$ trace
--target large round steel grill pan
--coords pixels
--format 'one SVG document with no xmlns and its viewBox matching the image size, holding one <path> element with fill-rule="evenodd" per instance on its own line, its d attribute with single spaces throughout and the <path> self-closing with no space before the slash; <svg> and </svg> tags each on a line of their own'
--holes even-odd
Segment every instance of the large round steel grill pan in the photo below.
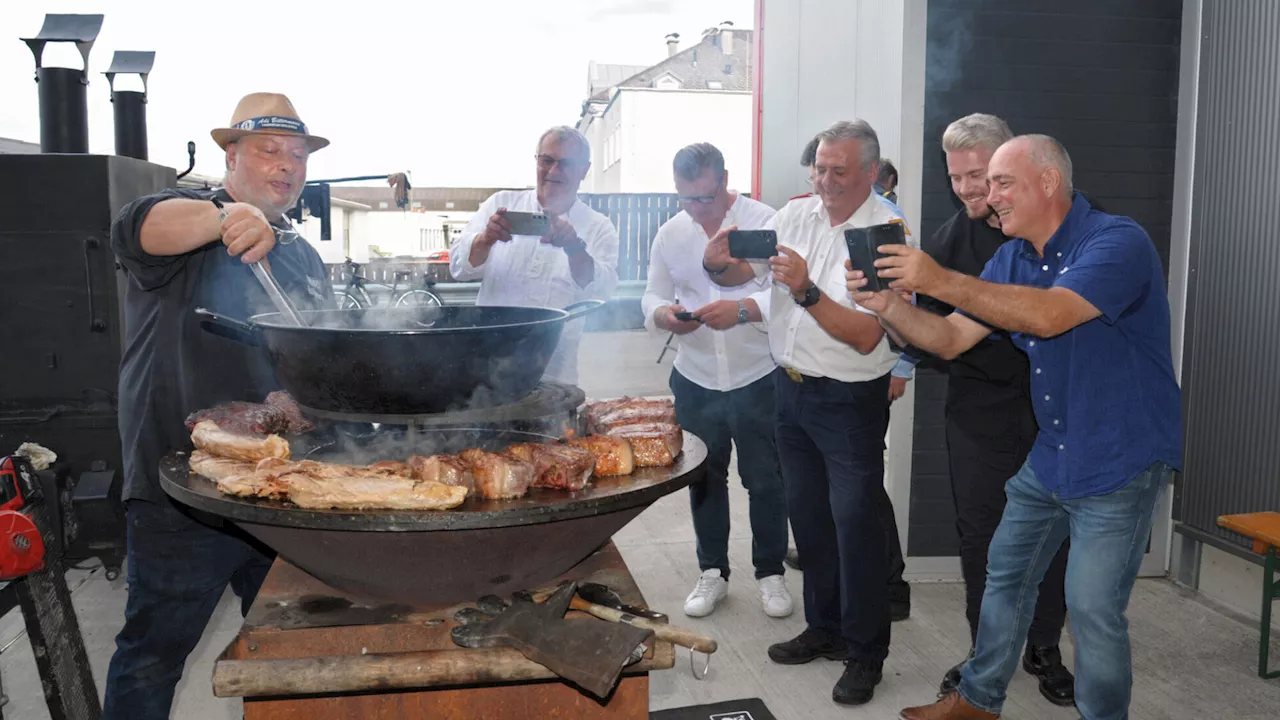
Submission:
<svg viewBox="0 0 1280 720">
<path fill-rule="evenodd" d="M 704 442 L 685 431 L 683 452 L 672 467 L 637 469 L 632 475 L 619 478 L 593 478 L 592 484 L 578 493 L 534 488 L 523 498 L 506 501 L 470 499 L 454 510 L 424 512 L 304 510 L 283 502 L 232 497 L 220 493 L 211 481 L 189 472 L 187 454 L 174 453 L 161 460 L 161 487 L 176 500 L 198 510 L 229 518 L 291 563 L 334 588 L 378 600 L 421 606 L 473 601 L 484 594 L 505 594 L 539 585 L 571 569 L 657 499 L 703 478 L 707 453 Z M 305 442 L 294 442 L 294 457 L 357 463 L 403 458 L 410 453 L 456 452 L 469 447 L 496 450 L 518 442 L 550 441 L 550 436 L 494 429 L 423 429 L 385 428 L 334 446 L 331 435 L 308 447 Z"/>
</svg>

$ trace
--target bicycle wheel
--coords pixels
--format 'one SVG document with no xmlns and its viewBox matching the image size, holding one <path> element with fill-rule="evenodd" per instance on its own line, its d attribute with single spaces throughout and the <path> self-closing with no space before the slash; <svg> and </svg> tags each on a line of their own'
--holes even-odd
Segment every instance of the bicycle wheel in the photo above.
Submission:
<svg viewBox="0 0 1280 720">
<path fill-rule="evenodd" d="M 422 289 L 414 289 L 406 292 L 399 297 L 396 301 L 396 307 L 428 307 L 432 306 L 439 307 L 443 305 L 441 299 L 433 293 Z"/>
<path fill-rule="evenodd" d="M 343 310 L 354 309 L 358 309 L 362 308 L 362 304 L 358 298 L 352 294 L 347 292 L 339 292 L 334 296 L 337 302 L 338 308 Z"/>
</svg>

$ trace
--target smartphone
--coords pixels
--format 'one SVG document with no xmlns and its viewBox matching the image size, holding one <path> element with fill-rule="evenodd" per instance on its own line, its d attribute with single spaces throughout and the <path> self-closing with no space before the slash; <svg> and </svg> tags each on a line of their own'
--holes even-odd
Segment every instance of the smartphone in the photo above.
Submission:
<svg viewBox="0 0 1280 720">
<path fill-rule="evenodd" d="M 846 244 L 853 269 L 863 272 L 868 281 L 863 289 L 877 292 L 889 288 L 890 279 L 879 277 L 874 261 L 886 256 L 876 250 L 878 246 L 890 244 L 905 244 L 905 227 L 900 223 L 889 223 L 861 228 L 852 228 L 845 231 Z"/>
<path fill-rule="evenodd" d="M 693 321 L 696 319 L 692 312 L 684 311 L 680 312 L 675 312 L 674 316 L 678 321 L 685 322 Z"/>
<path fill-rule="evenodd" d="M 777 255 L 777 236 L 775 231 L 770 229 L 760 230 L 731 230 L 728 237 L 729 249 L 731 257 L 742 259 L 767 259 Z"/>
<path fill-rule="evenodd" d="M 512 235 L 522 235 L 540 237 L 544 236 L 550 231 L 551 223 L 549 216 L 543 213 L 538 213 L 514 211 L 507 211 L 503 214 L 510 224 Z"/>
</svg>

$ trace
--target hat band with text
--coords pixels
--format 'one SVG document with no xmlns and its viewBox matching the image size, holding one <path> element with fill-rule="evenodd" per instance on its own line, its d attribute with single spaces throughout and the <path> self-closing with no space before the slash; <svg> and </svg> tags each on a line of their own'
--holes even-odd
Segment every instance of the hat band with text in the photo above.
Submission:
<svg viewBox="0 0 1280 720">
<path fill-rule="evenodd" d="M 274 116 L 251 118 L 235 124 L 232 129 L 244 131 L 281 130 L 305 135 L 308 134 L 306 125 L 298 120 L 286 117 Z"/>
</svg>

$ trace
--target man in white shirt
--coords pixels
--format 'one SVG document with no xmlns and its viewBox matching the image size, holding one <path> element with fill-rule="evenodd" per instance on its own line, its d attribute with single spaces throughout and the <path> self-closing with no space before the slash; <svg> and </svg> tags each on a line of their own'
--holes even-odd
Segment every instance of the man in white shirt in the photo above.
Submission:
<svg viewBox="0 0 1280 720">
<path fill-rule="evenodd" d="M 499 191 L 486 200 L 466 227 L 450 245 L 450 272 L 459 281 L 482 281 L 476 305 L 495 305 L 562 308 L 585 299 L 610 299 L 617 285 L 618 235 L 608 218 L 584 205 L 576 194 L 590 166 L 589 142 L 574 128 L 562 126 L 547 130 L 539 140 L 536 156 L 536 189 Z M 578 319 L 565 326 L 558 346 L 544 374 L 544 380 L 573 385 L 577 383 L 578 351 L 584 320 Z M 511 223 L 504 216 L 507 211 L 546 213 L 552 217 L 552 229 L 541 238 L 511 234 Z"/>
<path fill-rule="evenodd" d="M 705 480 L 689 487 L 701 577 L 684 605 L 686 615 L 706 617 L 727 594 L 729 573 L 728 543 L 730 526 L 728 476 L 731 449 L 737 448 L 739 474 L 749 496 L 749 514 L 753 537 L 752 558 L 764 612 L 773 618 L 790 616 L 794 604 L 783 580 L 783 562 L 788 540 L 786 507 L 773 432 L 773 370 L 767 331 L 750 323 L 761 320 L 760 308 L 748 297 L 767 288 L 767 281 L 754 279 L 736 288 L 723 288 L 712 282 L 701 262 L 710 237 L 727 228 L 762 229 L 775 214 L 772 208 L 727 189 L 728 179 L 721 151 L 706 142 L 682 148 L 674 157 L 674 182 L 683 210 L 660 228 L 651 246 L 647 288 L 641 303 L 647 327 L 681 336 L 670 380 L 679 424 L 706 442 L 709 451 Z M 675 317 L 682 312 L 692 312 L 692 321 Z"/>
<path fill-rule="evenodd" d="M 870 701 L 881 676 L 890 641 L 889 566 L 886 535 L 876 513 L 883 488 L 883 441 L 887 428 L 890 372 L 897 360 L 874 314 L 855 305 L 844 283 L 845 229 L 903 221 L 894 204 L 870 191 L 878 173 L 879 145 L 875 131 L 863 120 L 838 122 L 820 133 L 813 173 L 816 196 L 790 200 L 769 224 L 777 230 L 780 255 L 770 260 L 774 286 L 755 297 L 769 308 L 766 316 L 773 358 L 781 367 L 775 372 L 776 436 L 792 527 L 804 568 L 804 600 L 807 628 L 797 638 L 769 647 L 769 658 L 781 664 L 798 664 L 821 658 L 846 660 L 844 673 L 833 689 L 833 701 L 856 706 Z M 705 260 L 710 271 L 722 273 L 720 283 L 733 283 L 750 270 L 718 254 L 720 247 L 713 242 Z"/>
</svg>

